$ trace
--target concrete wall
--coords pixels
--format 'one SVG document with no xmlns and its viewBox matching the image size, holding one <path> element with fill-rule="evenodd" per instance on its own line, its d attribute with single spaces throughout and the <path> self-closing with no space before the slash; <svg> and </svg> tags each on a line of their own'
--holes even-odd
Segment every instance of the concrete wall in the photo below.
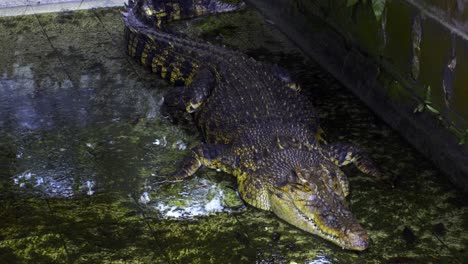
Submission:
<svg viewBox="0 0 468 264">
<path fill-rule="evenodd" d="M 102 7 L 106 7 L 123 6 L 127 0 L 0 0 L 0 17 L 9 16 L 27 15 L 32 14 L 41 13 L 58 12 L 76 10 L 96 8 Z"/>
<path fill-rule="evenodd" d="M 463 0 L 451 1 L 433 1 L 411 0 L 387 1 L 382 17 L 376 18 L 369 1 L 351 6 L 347 6 L 347 1 L 339 0 L 249 0 L 256 6 L 306 52 L 318 61 L 336 77 L 354 92 L 388 123 L 396 129 L 410 142 L 442 169 L 454 184 L 464 190 L 468 190 L 468 36 L 467 32 L 468 16 L 468 2 Z"/>
</svg>

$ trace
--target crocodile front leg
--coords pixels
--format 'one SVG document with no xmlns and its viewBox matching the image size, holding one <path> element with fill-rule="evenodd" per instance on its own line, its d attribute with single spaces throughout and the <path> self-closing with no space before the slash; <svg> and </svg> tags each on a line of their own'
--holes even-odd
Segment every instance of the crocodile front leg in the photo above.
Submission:
<svg viewBox="0 0 468 264">
<path fill-rule="evenodd" d="M 169 176 L 169 181 L 179 181 L 189 177 L 195 174 L 197 170 L 201 167 L 202 163 L 201 164 L 200 157 L 196 154 L 196 150 L 192 150 L 189 155 L 187 155 L 178 167 L 180 168 Z"/>
<path fill-rule="evenodd" d="M 232 167 L 234 166 L 235 158 L 233 158 L 229 151 L 230 147 L 226 145 L 216 144 L 202 144 L 192 149 L 192 150 L 188 156 L 186 156 L 179 167 L 179 169 L 170 176 L 170 180 L 178 181 L 191 176 L 203 165 L 209 168 L 214 169 L 220 170 L 224 171 L 228 173 L 232 173 Z"/>
<path fill-rule="evenodd" d="M 352 163 L 361 171 L 365 173 L 373 176 L 380 180 L 383 180 L 383 176 L 374 161 L 359 147 L 351 144 L 336 143 L 334 144 L 327 145 L 323 148 L 325 153 L 330 159 L 334 163 L 339 166 L 343 166 Z"/>
</svg>

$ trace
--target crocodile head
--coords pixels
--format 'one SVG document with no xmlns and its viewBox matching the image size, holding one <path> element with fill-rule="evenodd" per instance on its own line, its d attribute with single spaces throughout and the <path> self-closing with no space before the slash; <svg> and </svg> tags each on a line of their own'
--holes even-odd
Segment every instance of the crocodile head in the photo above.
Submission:
<svg viewBox="0 0 468 264">
<path fill-rule="evenodd" d="M 268 173 L 271 177 L 263 177 L 268 183 L 262 186 L 267 194 L 263 196 L 263 201 L 267 200 L 268 206 L 278 217 L 303 230 L 321 237 L 345 249 L 361 251 L 367 249 L 369 242 L 368 234 L 358 222 L 346 205 L 345 197 L 347 193 L 347 182 L 343 183 L 339 176 L 344 176 L 343 172 L 333 163 L 323 158 L 308 152 L 287 150 L 275 158 L 275 162 L 268 163 L 262 173 Z"/>
<path fill-rule="evenodd" d="M 323 169 L 323 167 L 314 167 L 316 168 L 297 169 L 293 169 L 287 177 L 287 181 L 276 185 L 270 192 L 270 202 L 272 211 L 279 217 L 291 224 L 299 228 L 328 240 L 346 249 L 362 251 L 361 250 L 367 249 L 369 238 L 366 232 L 357 221 L 345 204 L 344 195 L 340 194 L 339 187 L 335 184 L 329 186 L 328 176 L 329 170 Z"/>
</svg>

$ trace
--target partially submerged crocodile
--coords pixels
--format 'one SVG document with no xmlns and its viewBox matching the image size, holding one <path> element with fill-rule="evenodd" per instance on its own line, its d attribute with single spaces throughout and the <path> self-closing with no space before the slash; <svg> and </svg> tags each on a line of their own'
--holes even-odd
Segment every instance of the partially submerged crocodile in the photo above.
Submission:
<svg viewBox="0 0 468 264">
<path fill-rule="evenodd" d="M 138 60 L 141 64 L 176 86 L 165 97 L 163 108 L 175 121 L 192 118 L 204 137 L 204 142 L 194 148 L 173 176 L 180 179 L 193 175 L 201 165 L 229 173 L 237 177 L 239 193 L 246 202 L 255 207 L 272 211 L 279 217 L 292 225 L 330 241 L 346 249 L 365 250 L 369 243 L 368 235 L 347 207 L 345 198 L 349 192 L 349 182 L 339 167 L 352 162 L 363 172 L 376 176 L 381 176 L 373 162 L 356 146 L 345 144 L 326 144 L 321 139 L 317 115 L 313 107 L 290 77 L 287 72 L 279 67 L 256 61 L 238 52 L 201 41 L 195 41 L 171 32 L 165 28 L 166 22 L 240 9 L 243 5 L 231 5 L 212 0 L 132 0 L 123 15 L 128 54 Z"/>
</svg>

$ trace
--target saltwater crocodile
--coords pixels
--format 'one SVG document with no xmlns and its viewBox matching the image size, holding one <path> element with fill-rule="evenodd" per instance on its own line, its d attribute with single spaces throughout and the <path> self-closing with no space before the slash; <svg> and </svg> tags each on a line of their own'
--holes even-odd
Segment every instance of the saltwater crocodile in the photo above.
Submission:
<svg viewBox="0 0 468 264">
<path fill-rule="evenodd" d="M 181 179 L 192 175 L 202 166 L 224 171 L 237 177 L 239 194 L 248 204 L 261 209 L 273 211 L 278 217 L 299 228 L 328 240 L 346 249 L 363 250 L 368 248 L 369 236 L 347 207 L 345 198 L 349 192 L 349 182 L 339 167 L 352 162 L 363 172 L 376 176 L 381 176 L 373 162 L 356 146 L 345 144 L 326 144 L 322 139 L 316 111 L 286 71 L 279 67 L 256 61 L 239 52 L 198 40 L 193 40 L 167 29 L 166 24 L 171 21 L 216 13 L 238 10 L 244 5 L 233 5 L 210 0 L 138 0 L 130 2 L 123 16 L 128 54 L 136 59 L 144 66 L 176 86 L 165 97 L 163 110 L 175 120 L 185 120 L 190 117 L 204 136 L 204 142 L 194 148 L 182 163 L 180 170 L 173 174 L 174 179 Z"/>
</svg>

